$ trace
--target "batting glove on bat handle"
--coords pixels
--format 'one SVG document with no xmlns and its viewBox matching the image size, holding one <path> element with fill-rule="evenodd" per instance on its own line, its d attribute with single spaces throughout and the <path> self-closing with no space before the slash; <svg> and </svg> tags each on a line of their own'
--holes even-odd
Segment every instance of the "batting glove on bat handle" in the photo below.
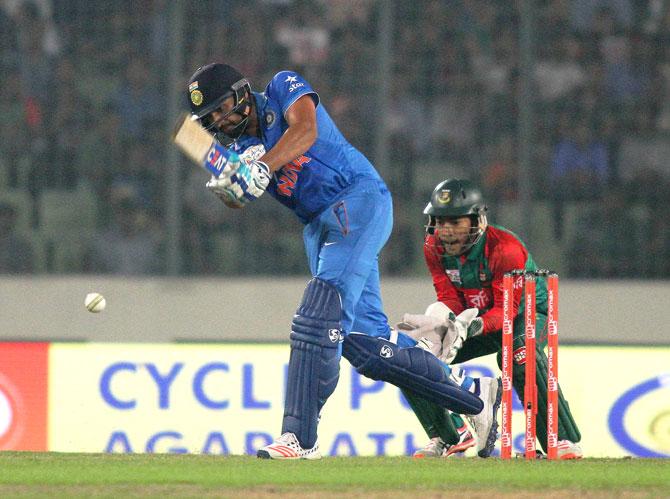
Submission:
<svg viewBox="0 0 670 499">
<path fill-rule="evenodd" d="M 215 179 L 230 173 L 230 169 L 229 164 L 233 158 L 237 157 L 236 153 L 228 151 L 225 147 L 215 142 L 214 142 L 207 153 L 203 164 L 204 168 L 212 174 Z"/>
<path fill-rule="evenodd" d="M 213 176 L 205 186 L 226 202 L 237 207 L 240 207 L 260 197 L 265 191 L 271 179 L 269 167 L 264 163 L 258 160 L 248 162 L 241 160 L 235 152 L 230 154 L 220 176 Z"/>
</svg>

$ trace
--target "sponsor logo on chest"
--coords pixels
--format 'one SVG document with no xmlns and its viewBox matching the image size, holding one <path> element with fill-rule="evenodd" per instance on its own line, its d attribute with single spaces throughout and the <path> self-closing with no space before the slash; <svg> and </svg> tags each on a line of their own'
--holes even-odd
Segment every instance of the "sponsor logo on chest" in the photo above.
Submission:
<svg viewBox="0 0 670 499">
<path fill-rule="evenodd" d="M 301 171 L 303 170 L 303 165 L 310 162 L 311 158 L 301 155 L 301 156 L 284 166 L 279 171 L 275 173 L 275 177 L 277 180 L 277 192 L 281 195 L 287 197 L 292 197 Z"/>
<path fill-rule="evenodd" d="M 460 285 L 462 282 L 460 275 L 460 270 L 458 269 L 445 269 L 445 272 L 448 277 L 452 283 Z"/>
<path fill-rule="evenodd" d="M 470 307 L 475 307 L 481 309 L 479 310 L 485 309 L 491 305 L 492 301 L 492 293 L 490 289 L 461 289 L 461 294 L 462 293 L 466 303 Z"/>
</svg>

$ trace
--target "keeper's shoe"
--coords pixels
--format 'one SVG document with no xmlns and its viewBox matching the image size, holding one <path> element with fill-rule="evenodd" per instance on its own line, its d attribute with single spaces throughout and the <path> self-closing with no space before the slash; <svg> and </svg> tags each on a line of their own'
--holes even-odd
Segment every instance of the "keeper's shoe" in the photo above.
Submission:
<svg viewBox="0 0 670 499">
<path fill-rule="evenodd" d="M 311 459 L 309 460 L 321 459 L 322 456 L 317 443 L 310 449 L 303 449 L 294 433 L 287 432 L 278 437 L 270 444 L 262 448 L 257 451 L 257 457 L 264 459 Z"/>
<path fill-rule="evenodd" d="M 443 456 L 447 446 L 442 439 L 438 437 L 434 437 L 422 448 L 414 452 L 413 457 L 416 458 L 435 458 Z"/>
<path fill-rule="evenodd" d="M 502 390 L 502 385 L 501 378 L 493 378 L 484 377 L 479 378 L 480 386 L 480 397 L 484 403 L 484 407 L 478 415 L 466 416 L 470 422 L 477 436 L 477 452 L 479 457 L 485 458 L 490 456 L 494 449 L 495 443 L 497 439 L 497 430 L 498 426 L 497 417 L 497 413 L 501 402 Z"/>
<path fill-rule="evenodd" d="M 557 456 L 559 460 L 581 459 L 583 456 L 583 451 L 580 445 L 577 443 L 572 442 L 568 440 L 559 440 L 557 446 Z"/>
<path fill-rule="evenodd" d="M 463 425 L 462 427 L 457 430 L 459 434 L 459 442 L 455 444 L 446 446 L 444 452 L 444 457 L 449 457 L 456 454 L 465 452 L 467 449 L 476 445 L 477 441 L 473 434 L 470 431 L 467 426 Z"/>
<path fill-rule="evenodd" d="M 459 442 L 451 445 L 445 443 L 441 438 L 437 437 L 432 438 L 424 447 L 414 452 L 413 457 L 420 458 L 449 457 L 456 454 L 465 452 L 467 449 L 476 445 L 476 439 L 467 427 L 465 425 L 457 430 L 459 434 Z"/>
</svg>

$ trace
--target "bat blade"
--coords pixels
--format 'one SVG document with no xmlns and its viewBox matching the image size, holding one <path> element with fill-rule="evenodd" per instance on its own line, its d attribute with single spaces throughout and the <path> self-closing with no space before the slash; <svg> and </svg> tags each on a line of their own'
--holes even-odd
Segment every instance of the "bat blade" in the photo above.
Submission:
<svg viewBox="0 0 670 499">
<path fill-rule="evenodd" d="M 200 164 L 204 161 L 207 153 L 214 142 L 214 138 L 197 122 L 191 119 L 190 115 L 184 113 L 179 117 L 172 136 L 172 140 L 183 153 L 193 161 Z"/>
<path fill-rule="evenodd" d="M 192 119 L 191 115 L 184 113 L 178 120 L 172 136 L 172 140 L 182 152 L 199 166 L 218 178 L 224 173 L 228 161 L 232 154 L 229 150 L 218 143 L 214 137 L 210 134 L 196 121 Z"/>
</svg>

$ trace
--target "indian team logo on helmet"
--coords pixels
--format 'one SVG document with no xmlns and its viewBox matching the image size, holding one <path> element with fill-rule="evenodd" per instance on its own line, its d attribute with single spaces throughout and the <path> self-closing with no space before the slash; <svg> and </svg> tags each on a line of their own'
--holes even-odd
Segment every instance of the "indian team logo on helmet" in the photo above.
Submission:
<svg viewBox="0 0 670 499">
<path fill-rule="evenodd" d="M 451 190 L 447 189 L 442 189 L 439 194 L 437 198 L 437 201 L 442 204 L 448 204 L 451 200 Z"/>
<path fill-rule="evenodd" d="M 379 355 L 384 358 L 390 358 L 394 356 L 393 349 L 388 345 L 383 345 L 380 351 Z"/>
<path fill-rule="evenodd" d="M 190 98 L 194 105 L 198 106 L 202 104 L 203 100 L 203 95 L 201 91 L 197 89 L 190 91 Z"/>
</svg>

